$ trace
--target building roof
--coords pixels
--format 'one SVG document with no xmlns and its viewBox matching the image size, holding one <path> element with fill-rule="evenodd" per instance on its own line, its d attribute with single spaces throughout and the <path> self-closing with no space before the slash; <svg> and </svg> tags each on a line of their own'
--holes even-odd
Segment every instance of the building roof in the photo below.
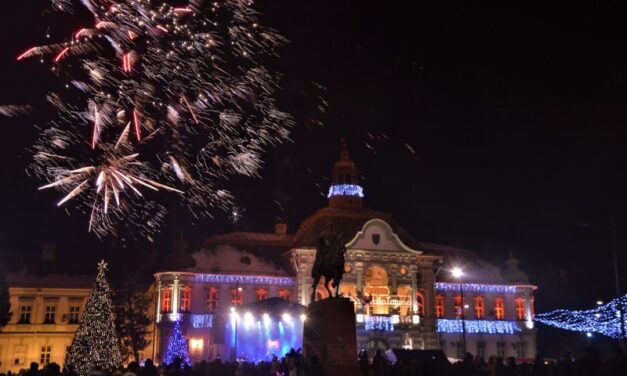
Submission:
<svg viewBox="0 0 627 376">
<path fill-rule="evenodd" d="M 229 244 L 232 245 L 252 245 L 262 247 L 271 247 L 281 248 L 285 247 L 289 248 L 293 243 L 293 235 L 289 234 L 266 233 L 256 232 L 232 232 L 230 233 L 214 235 L 206 239 L 204 243 L 205 246 Z"/>
<path fill-rule="evenodd" d="M 11 288 L 66 288 L 87 289 L 91 289 L 94 280 L 94 276 L 63 274 L 54 274 L 40 275 L 30 274 L 23 272 L 8 272 L 6 275 L 7 285 Z"/>
<path fill-rule="evenodd" d="M 344 239 L 349 240 L 353 238 L 363 227 L 365 223 L 372 219 L 380 219 L 389 224 L 392 229 L 399 237 L 403 243 L 412 248 L 419 249 L 418 244 L 412 236 L 395 222 L 389 214 L 377 211 L 362 208 L 360 209 L 344 209 L 331 207 L 327 207 L 317 211 L 303 221 L 298 230 L 294 236 L 294 247 L 316 247 L 320 233 L 328 229 L 331 224 L 335 232 L 344 233 Z"/>
</svg>

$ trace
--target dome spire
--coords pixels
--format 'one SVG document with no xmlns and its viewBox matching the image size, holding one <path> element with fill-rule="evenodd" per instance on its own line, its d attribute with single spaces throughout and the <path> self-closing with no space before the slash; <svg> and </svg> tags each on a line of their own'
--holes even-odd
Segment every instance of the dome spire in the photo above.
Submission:
<svg viewBox="0 0 627 376">
<path fill-rule="evenodd" d="M 345 140 L 341 138 L 341 143 L 339 159 L 335 162 L 332 171 L 332 183 L 330 187 L 328 196 L 330 207 L 346 209 L 358 209 L 362 208 L 363 189 L 359 184 L 358 172 L 354 162 L 350 158 L 347 146 Z"/>
</svg>

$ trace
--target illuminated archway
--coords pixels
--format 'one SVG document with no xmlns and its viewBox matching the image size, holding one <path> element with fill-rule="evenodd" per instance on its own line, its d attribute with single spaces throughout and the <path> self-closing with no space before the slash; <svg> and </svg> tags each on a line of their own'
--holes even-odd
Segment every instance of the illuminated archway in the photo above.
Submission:
<svg viewBox="0 0 627 376">
<path fill-rule="evenodd" d="M 388 273 L 381 265 L 372 265 L 366 270 L 364 291 L 365 295 L 371 297 L 371 301 L 368 305 L 368 313 L 373 314 L 389 314 L 390 310 L 389 302 L 390 294 L 388 283 Z"/>
</svg>

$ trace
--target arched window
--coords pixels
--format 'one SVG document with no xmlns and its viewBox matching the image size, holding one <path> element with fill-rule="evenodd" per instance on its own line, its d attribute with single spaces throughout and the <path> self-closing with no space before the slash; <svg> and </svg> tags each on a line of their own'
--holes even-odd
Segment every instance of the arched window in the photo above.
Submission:
<svg viewBox="0 0 627 376">
<path fill-rule="evenodd" d="M 455 295 L 454 298 L 454 309 L 455 317 L 457 318 L 461 318 L 462 316 L 463 309 L 462 304 L 462 296 L 460 295 Z"/>
<path fill-rule="evenodd" d="M 505 313 L 504 300 L 502 297 L 498 297 L 494 299 L 494 308 L 495 318 L 498 320 L 503 320 L 505 317 Z"/>
<path fill-rule="evenodd" d="M 161 303 L 161 312 L 163 313 L 167 313 L 171 312 L 172 308 L 171 294 L 172 290 L 169 288 L 163 288 L 162 290 Z"/>
<path fill-rule="evenodd" d="M 437 294 L 439 295 L 436 295 L 436 317 L 439 318 L 444 318 L 445 312 L 445 296 L 441 294 Z"/>
<path fill-rule="evenodd" d="M 279 297 L 284 300 L 289 300 L 289 296 L 290 296 L 289 290 L 285 289 L 279 289 L 278 293 L 278 297 Z"/>
<path fill-rule="evenodd" d="M 217 309 L 218 299 L 218 295 L 219 291 L 218 288 L 214 287 L 209 287 L 207 290 L 205 309 L 208 312 L 212 312 L 216 310 Z"/>
<path fill-rule="evenodd" d="M 184 286 L 180 288 L 181 297 L 180 295 L 180 312 L 190 312 L 191 310 L 191 298 L 192 288 L 188 286 Z"/>
<path fill-rule="evenodd" d="M 243 289 L 241 288 L 233 288 L 235 289 L 231 289 L 232 300 L 232 304 L 235 306 L 243 304 Z"/>
<path fill-rule="evenodd" d="M 262 288 L 256 290 L 256 296 L 258 301 L 266 300 L 268 292 L 266 289 Z"/>
<path fill-rule="evenodd" d="M 424 316 L 424 304 L 425 300 L 424 296 L 421 292 L 417 292 L 416 296 L 417 314 L 420 316 Z"/>
<path fill-rule="evenodd" d="M 474 302 L 475 318 L 478 319 L 485 319 L 485 298 L 481 296 L 478 296 L 474 297 Z"/>
<path fill-rule="evenodd" d="M 525 303 L 524 298 L 518 296 L 515 300 L 516 316 L 517 320 L 521 320 L 521 321 L 525 319 Z"/>
<path fill-rule="evenodd" d="M 384 268 L 377 265 L 373 265 L 368 268 L 365 273 L 365 279 L 364 294 L 373 298 L 369 304 L 369 309 L 372 314 L 381 314 L 385 315 L 390 314 L 390 307 L 389 302 L 390 294 L 388 282 L 388 274 Z M 412 294 L 410 292 L 409 297 L 411 298 Z"/>
</svg>

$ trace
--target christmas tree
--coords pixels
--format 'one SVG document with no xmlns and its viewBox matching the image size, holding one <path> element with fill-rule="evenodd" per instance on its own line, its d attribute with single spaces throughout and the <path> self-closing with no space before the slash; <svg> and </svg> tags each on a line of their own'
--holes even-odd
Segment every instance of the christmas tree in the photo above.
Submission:
<svg viewBox="0 0 627 376">
<path fill-rule="evenodd" d="M 172 333 L 168 341 L 166 352 L 164 360 L 164 363 L 168 364 L 172 364 L 176 358 L 180 358 L 182 365 L 191 365 L 191 361 L 189 355 L 187 347 L 187 342 L 185 338 L 182 333 L 178 319 L 174 325 Z"/>
<path fill-rule="evenodd" d="M 75 334 L 71 345 L 68 351 L 66 363 L 74 366 L 78 376 L 87 376 L 96 367 L 109 370 L 120 365 L 120 351 L 116 334 L 109 286 L 105 273 L 108 265 L 102 260 L 98 265 L 97 276 L 91 291 L 78 329 Z"/>
</svg>

